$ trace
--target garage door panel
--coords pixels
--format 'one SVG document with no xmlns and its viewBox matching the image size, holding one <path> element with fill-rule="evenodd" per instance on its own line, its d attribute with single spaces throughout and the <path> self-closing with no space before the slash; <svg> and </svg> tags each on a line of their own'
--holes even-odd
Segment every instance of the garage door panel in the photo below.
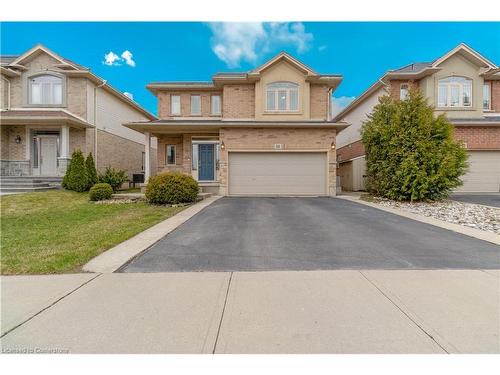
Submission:
<svg viewBox="0 0 500 375">
<path fill-rule="evenodd" d="M 468 153 L 469 171 L 462 177 L 463 185 L 456 190 L 458 192 L 500 192 L 500 151 L 469 151 Z"/>
<path fill-rule="evenodd" d="M 282 153 L 278 152 L 242 153 L 229 153 L 229 194 L 234 195 L 326 195 L 326 153 Z"/>
</svg>

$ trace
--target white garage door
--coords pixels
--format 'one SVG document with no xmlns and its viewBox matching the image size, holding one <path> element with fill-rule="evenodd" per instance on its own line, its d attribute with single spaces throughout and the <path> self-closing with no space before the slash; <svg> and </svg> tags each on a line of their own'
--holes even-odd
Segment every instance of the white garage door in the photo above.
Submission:
<svg viewBox="0 0 500 375">
<path fill-rule="evenodd" d="M 500 192 L 500 151 L 469 151 L 469 172 L 462 177 L 463 185 L 456 190 L 462 192 Z"/>
<path fill-rule="evenodd" d="M 229 195 L 327 195 L 327 160 L 326 153 L 312 152 L 235 152 L 229 154 Z"/>
</svg>

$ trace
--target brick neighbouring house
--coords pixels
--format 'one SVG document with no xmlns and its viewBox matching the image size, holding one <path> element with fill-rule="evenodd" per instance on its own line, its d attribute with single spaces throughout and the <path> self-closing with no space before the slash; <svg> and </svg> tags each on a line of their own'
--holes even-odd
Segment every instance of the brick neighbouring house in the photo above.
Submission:
<svg viewBox="0 0 500 375">
<path fill-rule="evenodd" d="M 143 172 L 145 151 L 144 136 L 140 133 L 122 126 L 123 122 L 157 119 L 151 113 L 95 75 L 87 68 L 66 59 L 41 45 L 37 45 L 20 56 L 1 56 L 1 85 L 0 96 L 1 110 L 0 114 L 1 126 L 1 174 L 4 182 L 8 180 L 12 191 L 22 187 L 15 187 L 28 179 L 58 181 L 64 175 L 72 152 L 78 148 L 86 155 L 92 151 L 98 170 L 102 171 L 108 166 L 125 170 L 130 175 Z M 6 184 L 2 184 L 2 189 L 6 188 Z"/>
<path fill-rule="evenodd" d="M 469 154 L 470 171 L 463 177 L 463 185 L 456 191 L 469 192 L 500 192 L 500 69 L 494 64 L 466 45 L 461 44 L 435 61 L 427 63 L 415 63 L 387 72 L 347 107 L 334 117 L 333 121 L 345 121 L 353 124 L 338 136 L 337 160 L 339 164 L 338 172 L 342 189 L 350 191 L 364 190 L 364 177 L 366 173 L 365 154 L 360 135 L 361 126 L 382 95 L 390 95 L 396 99 L 404 98 L 409 87 L 416 86 L 420 89 L 430 104 L 434 105 L 436 114 L 445 113 L 455 128 L 454 137 L 464 142 Z"/>
<path fill-rule="evenodd" d="M 200 184 L 203 190 L 225 195 L 336 195 L 336 134 L 349 125 L 343 122 L 337 123 L 331 121 L 330 110 L 331 93 L 343 79 L 338 75 L 322 75 L 315 72 L 286 53 L 281 53 L 256 69 L 243 73 L 220 73 L 213 76 L 211 82 L 166 82 L 152 83 L 147 86 L 158 98 L 158 121 L 130 122 L 124 126 L 144 133 L 147 138 L 154 136 L 158 139 L 157 169 L 146 167 L 146 176 L 167 171 L 180 171 L 193 176 Z"/>
</svg>

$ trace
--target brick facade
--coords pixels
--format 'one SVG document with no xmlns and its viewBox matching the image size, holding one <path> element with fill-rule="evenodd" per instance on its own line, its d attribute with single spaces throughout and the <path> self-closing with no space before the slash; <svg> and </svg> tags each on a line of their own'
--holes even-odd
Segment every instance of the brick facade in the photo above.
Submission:
<svg viewBox="0 0 500 375">
<path fill-rule="evenodd" d="M 329 88 L 327 85 L 313 85 L 313 83 L 310 87 L 310 115 L 311 119 L 315 119 L 328 120 L 328 111 L 330 103 Z"/>
<path fill-rule="evenodd" d="M 344 161 L 350 160 L 357 157 L 362 156 L 366 153 L 365 152 L 364 146 L 361 140 L 357 141 L 343 147 L 339 148 L 337 151 L 337 161 L 341 162 Z"/>
<path fill-rule="evenodd" d="M 174 117 L 191 117 L 191 95 L 200 95 L 201 99 L 201 114 L 195 116 L 204 117 L 221 117 L 218 115 L 212 115 L 211 110 L 211 96 L 216 95 L 222 96 L 222 92 L 220 91 L 199 92 L 195 91 L 187 93 L 183 92 L 165 92 L 161 91 L 157 93 L 158 103 L 158 117 L 162 119 L 171 119 Z M 171 109 L 171 96 L 176 95 L 180 96 L 181 108 L 181 113 L 178 115 L 172 116 Z"/>
<path fill-rule="evenodd" d="M 239 85 L 224 85 L 223 92 L 223 117 L 233 119 L 248 119 L 255 118 L 255 85 L 251 84 L 241 84 Z"/>
<path fill-rule="evenodd" d="M 500 81 L 496 80 L 494 81 L 490 81 L 491 87 L 491 110 L 495 112 L 500 112 Z"/>
<path fill-rule="evenodd" d="M 455 127 L 454 135 L 457 140 L 463 141 L 466 145 L 468 150 L 500 150 L 500 127 L 483 127 L 476 126 L 472 127 Z"/>
</svg>

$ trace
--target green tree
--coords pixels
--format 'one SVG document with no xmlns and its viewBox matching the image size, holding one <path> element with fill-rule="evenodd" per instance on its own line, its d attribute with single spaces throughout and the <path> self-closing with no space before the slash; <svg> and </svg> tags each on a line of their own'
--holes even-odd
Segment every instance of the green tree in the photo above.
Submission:
<svg viewBox="0 0 500 375">
<path fill-rule="evenodd" d="M 433 107 L 428 104 L 418 89 L 410 90 L 408 99 L 400 101 L 387 96 L 381 97 L 368 119 L 363 125 L 361 133 L 366 152 L 367 172 L 367 187 L 373 194 L 396 200 L 436 200 L 446 198 L 453 189 L 463 184 L 460 178 L 467 170 L 467 153 L 461 144 L 453 139 L 453 128 L 444 115 L 434 116 Z"/>
<path fill-rule="evenodd" d="M 70 164 L 70 168 L 69 173 L 67 171 L 66 186 L 67 189 L 82 192 L 88 190 L 88 177 L 85 165 L 85 159 L 80 149 L 73 152 Z"/>
<path fill-rule="evenodd" d="M 61 185 L 64 188 L 70 190 L 68 182 L 70 172 L 71 168 L 71 160 L 69 160 L 65 174 L 62 180 Z"/>
<path fill-rule="evenodd" d="M 98 178 L 96 169 L 92 153 L 91 154 L 90 152 L 85 161 L 86 170 L 88 178 L 88 190 L 98 182 Z"/>
</svg>

